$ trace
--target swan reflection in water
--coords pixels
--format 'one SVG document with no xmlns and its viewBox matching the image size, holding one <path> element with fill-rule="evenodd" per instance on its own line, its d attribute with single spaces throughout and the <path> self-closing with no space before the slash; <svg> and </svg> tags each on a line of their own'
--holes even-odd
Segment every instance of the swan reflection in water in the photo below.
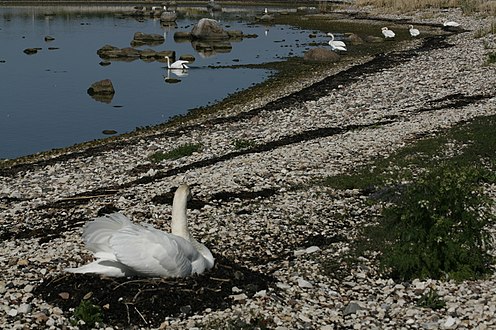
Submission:
<svg viewBox="0 0 496 330">
<path fill-rule="evenodd" d="M 191 197 L 189 185 L 183 184 L 175 192 L 172 209 L 171 234 L 158 230 L 149 225 L 142 226 L 132 223 L 130 219 L 119 213 L 114 213 L 97 218 L 86 225 L 82 236 L 86 246 L 92 252 L 97 260 L 86 265 L 76 268 L 67 268 L 66 271 L 74 273 L 94 273 L 114 277 L 134 276 L 155 277 L 185 277 L 194 274 L 200 274 L 214 266 L 214 257 L 208 248 L 193 238 L 190 233 L 187 225 L 186 208 L 187 202 Z"/>
</svg>

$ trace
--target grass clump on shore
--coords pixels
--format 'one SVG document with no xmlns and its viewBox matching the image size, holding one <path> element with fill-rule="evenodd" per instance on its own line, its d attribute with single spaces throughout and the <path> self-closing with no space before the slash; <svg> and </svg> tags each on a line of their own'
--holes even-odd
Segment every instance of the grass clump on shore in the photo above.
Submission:
<svg viewBox="0 0 496 330">
<path fill-rule="evenodd" d="M 233 145 L 236 150 L 239 150 L 249 148 L 256 146 L 256 142 L 254 141 L 242 139 L 236 139 L 235 141 L 234 139 Z"/>
<path fill-rule="evenodd" d="M 475 119 L 432 137 L 423 139 L 394 153 L 388 157 L 358 169 L 353 173 L 325 178 L 321 184 L 337 189 L 358 189 L 369 196 L 368 203 L 380 202 L 385 205 L 377 223 L 365 228 L 353 251 L 358 255 L 370 252 L 377 252 L 382 271 L 396 279 L 407 280 L 418 278 L 453 279 L 461 280 L 480 278 L 490 271 L 490 264 L 495 260 L 487 253 L 492 242 L 486 226 L 496 219 L 491 210 L 494 201 L 484 194 L 484 186 L 496 183 L 496 163 L 494 155 L 496 148 L 496 136 L 493 132 L 496 125 L 496 115 Z"/>
<path fill-rule="evenodd" d="M 75 309 L 73 315 L 71 319 L 73 325 L 83 325 L 83 328 L 90 328 L 94 327 L 96 323 L 103 321 L 103 316 L 102 311 L 100 306 L 94 304 L 89 300 L 82 300 L 79 305 Z M 80 324 L 82 320 L 83 324 Z"/>
<path fill-rule="evenodd" d="M 149 159 L 153 162 L 157 163 L 166 160 L 173 160 L 192 155 L 195 152 L 200 152 L 202 145 L 198 144 L 188 143 L 189 144 L 184 144 L 176 148 L 164 153 L 160 151 L 156 152 L 149 156 Z"/>
<path fill-rule="evenodd" d="M 441 298 L 437 292 L 431 289 L 429 289 L 429 291 L 425 293 L 421 296 L 417 302 L 417 305 L 420 307 L 429 308 L 434 310 L 444 308 L 446 305 L 445 301 Z"/>
<path fill-rule="evenodd" d="M 495 218 L 491 213 L 492 200 L 483 195 L 481 183 L 488 180 L 491 175 L 487 170 L 475 166 L 461 167 L 447 165 L 435 169 L 408 185 L 400 191 L 396 202 L 383 210 L 379 225 L 373 227 L 365 234 L 381 251 L 380 261 L 382 269 L 396 279 L 407 280 L 418 278 L 449 279 L 461 280 L 479 278 L 488 272 L 493 258 L 486 252 L 490 242 L 490 236 L 484 228 Z"/>
<path fill-rule="evenodd" d="M 496 63 L 496 52 L 492 52 L 488 54 L 488 58 L 487 60 L 488 64 L 492 64 Z"/>
</svg>

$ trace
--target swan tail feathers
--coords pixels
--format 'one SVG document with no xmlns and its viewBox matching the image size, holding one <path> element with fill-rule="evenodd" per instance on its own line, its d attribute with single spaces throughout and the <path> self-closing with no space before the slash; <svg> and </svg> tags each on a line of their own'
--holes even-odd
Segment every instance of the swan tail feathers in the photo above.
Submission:
<svg viewBox="0 0 496 330">
<path fill-rule="evenodd" d="M 129 271 L 127 267 L 118 262 L 109 260 L 98 260 L 83 266 L 75 268 L 67 268 L 63 270 L 67 272 L 82 274 L 91 273 L 109 276 L 114 277 L 119 277 L 130 276 Z"/>
</svg>

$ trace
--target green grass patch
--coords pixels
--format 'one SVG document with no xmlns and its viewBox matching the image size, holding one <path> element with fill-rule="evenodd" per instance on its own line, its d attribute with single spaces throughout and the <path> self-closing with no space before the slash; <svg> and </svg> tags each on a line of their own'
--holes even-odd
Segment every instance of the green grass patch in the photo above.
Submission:
<svg viewBox="0 0 496 330">
<path fill-rule="evenodd" d="M 488 64 L 492 64 L 496 63 L 496 52 L 492 52 L 488 54 L 487 61 Z"/>
<path fill-rule="evenodd" d="M 429 291 L 425 293 L 421 296 L 417 302 L 417 305 L 420 307 L 429 308 L 434 310 L 444 308 L 446 305 L 445 301 L 439 295 L 435 290 L 429 289 Z"/>
<path fill-rule="evenodd" d="M 494 201 L 484 194 L 482 187 L 486 183 L 496 183 L 496 135 L 494 131 L 496 115 L 478 118 L 427 138 L 422 139 L 384 158 L 362 167 L 352 173 L 324 178 L 321 183 L 335 189 L 359 189 L 373 197 L 368 202 L 387 202 L 376 224 L 364 229 L 353 250 L 355 256 L 367 254 L 372 251 L 377 251 L 382 272 L 398 280 L 410 280 L 416 278 L 454 279 L 459 280 L 481 278 L 490 271 L 490 264 L 495 261 L 487 252 L 492 242 L 486 230 L 488 224 L 496 220 L 491 210 Z"/>
<path fill-rule="evenodd" d="M 173 160 L 192 155 L 193 153 L 201 151 L 202 145 L 200 144 L 189 144 L 189 143 L 180 146 L 167 152 L 162 152 L 160 151 L 156 152 L 149 156 L 149 159 L 153 162 L 157 163 L 166 160 Z"/>
<path fill-rule="evenodd" d="M 239 150 L 249 148 L 256 146 L 256 142 L 254 141 L 247 140 L 243 139 L 236 139 L 233 143 L 234 148 L 237 150 Z"/>
<path fill-rule="evenodd" d="M 476 166 L 460 167 L 450 164 L 432 170 L 399 191 L 396 203 L 384 209 L 378 225 L 368 229 L 365 233 L 372 245 L 381 251 L 380 261 L 382 270 L 393 278 L 401 280 L 409 280 L 417 278 L 452 279 L 459 280 L 480 278 L 490 270 L 489 266 L 493 260 L 487 252 L 491 237 L 485 228 L 495 218 L 491 213 L 492 200 L 483 195 L 481 184 L 492 176 L 487 170 Z"/>
<path fill-rule="evenodd" d="M 75 309 L 73 315 L 71 318 L 71 323 L 74 325 L 78 325 L 79 322 L 82 321 L 84 322 L 84 327 L 91 328 L 97 323 L 103 321 L 103 316 L 102 311 L 100 306 L 94 304 L 89 300 L 82 300 L 79 305 Z"/>
</svg>

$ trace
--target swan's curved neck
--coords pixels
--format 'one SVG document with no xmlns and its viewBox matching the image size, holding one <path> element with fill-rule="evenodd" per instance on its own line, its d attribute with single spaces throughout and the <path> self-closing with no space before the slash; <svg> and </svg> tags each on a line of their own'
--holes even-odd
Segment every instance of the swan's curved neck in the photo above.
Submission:
<svg viewBox="0 0 496 330">
<path fill-rule="evenodd" d="M 168 56 L 164 57 L 167 59 L 167 66 L 170 70 L 170 60 Z"/>
<path fill-rule="evenodd" d="M 329 33 L 329 35 L 331 38 L 330 42 L 331 40 L 331 42 L 334 41 L 334 35 L 331 33 Z"/>
<path fill-rule="evenodd" d="M 187 215 L 186 217 L 187 208 L 186 207 L 190 192 L 189 191 L 189 187 L 186 185 L 181 185 L 177 190 L 174 196 L 172 210 L 172 215 L 171 230 L 172 234 L 182 237 L 190 242 L 191 239 L 187 224 Z"/>
</svg>

